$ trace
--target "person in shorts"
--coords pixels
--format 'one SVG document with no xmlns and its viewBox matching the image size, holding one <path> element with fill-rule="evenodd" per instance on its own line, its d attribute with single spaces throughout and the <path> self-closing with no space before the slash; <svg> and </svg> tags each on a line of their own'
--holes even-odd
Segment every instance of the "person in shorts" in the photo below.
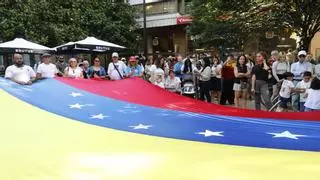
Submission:
<svg viewBox="0 0 320 180">
<path fill-rule="evenodd" d="M 296 86 L 297 92 L 298 90 L 300 94 L 299 98 L 300 96 L 299 102 L 300 100 L 300 112 L 304 112 L 305 110 L 305 103 L 307 98 L 305 97 L 307 97 L 306 92 L 308 88 L 309 90 L 311 83 L 312 77 L 312 73 L 308 71 L 304 72 L 303 76 L 303 80 L 299 82 L 298 83 Z"/>
<path fill-rule="evenodd" d="M 283 112 L 288 110 L 288 103 L 292 102 L 291 101 L 291 93 L 294 92 L 295 92 L 295 86 L 293 82 L 293 80 L 294 74 L 290 72 L 285 72 L 287 73 L 284 73 L 285 80 L 283 80 L 279 94 L 280 95 L 279 97 L 280 103 L 277 109 L 277 112 Z"/>
<path fill-rule="evenodd" d="M 248 79 L 250 75 L 250 72 L 246 65 L 247 64 L 247 60 L 246 56 L 242 55 L 240 56 L 239 56 L 237 60 L 237 64 L 235 68 L 234 69 L 235 82 L 233 86 L 233 90 L 235 91 L 235 97 L 234 102 L 236 107 L 241 108 L 247 108 L 247 94 Z M 240 102 L 241 97 L 243 100 L 243 104 L 241 103 Z"/>
</svg>

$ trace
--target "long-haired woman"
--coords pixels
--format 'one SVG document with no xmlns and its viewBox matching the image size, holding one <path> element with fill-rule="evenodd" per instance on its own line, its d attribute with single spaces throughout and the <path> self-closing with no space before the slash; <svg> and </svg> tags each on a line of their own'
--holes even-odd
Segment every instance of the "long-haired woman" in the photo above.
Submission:
<svg viewBox="0 0 320 180">
<path fill-rule="evenodd" d="M 89 78 L 93 78 L 104 79 L 106 76 L 106 72 L 105 68 L 101 66 L 101 62 L 99 57 L 95 57 L 93 60 L 93 66 L 90 67 L 88 71 L 88 76 Z"/>
<path fill-rule="evenodd" d="M 221 90 L 221 72 L 222 66 L 219 58 L 215 56 L 212 60 L 211 75 L 212 95 L 211 93 L 212 98 L 212 102 L 214 102 L 215 96 L 217 99 L 218 104 L 220 102 Z"/>
<path fill-rule="evenodd" d="M 247 99 L 248 93 L 247 94 L 248 79 L 249 75 L 250 77 L 250 72 L 246 64 L 247 64 L 247 60 L 246 56 L 242 55 L 238 57 L 236 67 L 234 68 L 235 82 L 233 88 L 233 89 L 235 92 L 235 106 L 239 108 L 247 108 Z M 240 101 L 241 97 L 243 100 L 243 105 L 241 105 Z"/>
<path fill-rule="evenodd" d="M 211 72 L 210 61 L 208 57 L 203 57 L 204 65 L 202 69 L 198 74 L 199 78 L 200 90 L 200 100 L 202 100 L 204 101 L 206 97 L 207 102 L 211 103 L 211 97 L 209 91 L 210 93 L 211 81 Z"/>
<path fill-rule="evenodd" d="M 272 65 L 273 82 L 272 84 L 273 92 L 271 98 L 272 101 L 279 93 L 279 89 L 277 83 L 281 80 L 285 78 L 284 75 L 286 72 L 290 72 L 290 65 L 286 60 L 286 55 L 284 52 L 280 52 L 279 55 L 279 57 Z"/>
<path fill-rule="evenodd" d="M 151 81 L 152 83 L 164 88 L 165 78 L 165 70 L 164 72 L 165 67 L 164 63 L 160 60 L 162 59 L 157 59 L 155 65 L 156 65 L 156 69 L 153 72 L 150 79 L 153 81 Z"/>
</svg>

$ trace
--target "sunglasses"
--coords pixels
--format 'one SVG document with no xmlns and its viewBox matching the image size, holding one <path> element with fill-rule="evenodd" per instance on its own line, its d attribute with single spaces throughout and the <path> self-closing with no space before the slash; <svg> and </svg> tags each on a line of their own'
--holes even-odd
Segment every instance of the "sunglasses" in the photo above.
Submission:
<svg viewBox="0 0 320 180">
<path fill-rule="evenodd" d="M 305 55 L 301 55 L 298 57 L 307 57 Z"/>
</svg>

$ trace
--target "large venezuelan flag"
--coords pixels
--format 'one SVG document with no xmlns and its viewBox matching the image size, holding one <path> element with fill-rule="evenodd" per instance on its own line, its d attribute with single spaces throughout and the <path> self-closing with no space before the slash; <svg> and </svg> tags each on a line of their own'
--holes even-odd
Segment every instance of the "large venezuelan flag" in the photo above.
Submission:
<svg viewBox="0 0 320 180">
<path fill-rule="evenodd" d="M 1 117 L 0 140 L 1 144 L 0 179 L 30 179 L 35 180 L 50 179 L 87 179 L 91 180 L 102 179 L 157 179 L 161 180 L 168 179 L 178 180 L 185 179 L 245 180 L 250 179 L 297 179 L 316 180 L 320 179 L 320 113 L 270 113 L 235 109 L 208 104 L 169 93 L 138 79 L 130 79 L 114 82 L 88 80 L 48 79 L 28 87 L 15 84 L 4 79 L 0 79 L 0 112 Z"/>
</svg>

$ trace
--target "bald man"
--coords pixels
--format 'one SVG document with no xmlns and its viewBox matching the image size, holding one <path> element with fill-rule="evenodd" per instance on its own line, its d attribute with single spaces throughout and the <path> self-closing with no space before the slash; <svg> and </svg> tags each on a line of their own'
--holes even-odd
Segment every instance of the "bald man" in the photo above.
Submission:
<svg viewBox="0 0 320 180">
<path fill-rule="evenodd" d="M 15 53 L 13 59 L 13 65 L 10 66 L 6 69 L 5 74 L 5 78 L 22 85 L 31 85 L 34 80 L 35 82 L 36 77 L 36 73 L 34 71 L 30 66 L 24 65 L 24 62 L 21 54 L 19 54 Z"/>
</svg>

